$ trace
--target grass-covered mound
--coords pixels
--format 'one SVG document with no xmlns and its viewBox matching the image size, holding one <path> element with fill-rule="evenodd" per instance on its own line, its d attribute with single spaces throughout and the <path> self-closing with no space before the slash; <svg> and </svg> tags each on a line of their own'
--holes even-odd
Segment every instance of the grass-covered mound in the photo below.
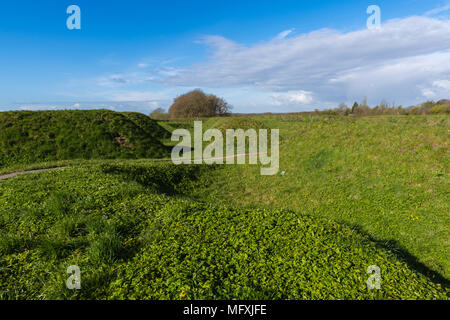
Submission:
<svg viewBox="0 0 450 320">
<path fill-rule="evenodd" d="M 402 298 L 419 299 L 447 298 L 448 289 L 434 283 L 364 235 L 348 227 L 327 220 L 314 218 L 289 210 L 241 209 L 198 202 L 186 197 L 202 181 L 202 171 L 211 167 L 160 165 L 156 166 L 106 164 L 84 167 L 71 167 L 56 171 L 23 176 L 0 183 L 0 299 L 48 299 L 52 298 L 129 299 L 280 299 L 398 299 Z M 369 291 L 366 287 L 367 267 L 378 264 L 382 273 L 381 290 Z M 81 290 L 73 291 L 66 289 L 67 269 L 71 264 L 81 267 Z"/>
<path fill-rule="evenodd" d="M 268 129 L 264 124 L 264 123 L 253 118 L 249 117 L 217 117 L 215 118 L 211 118 L 204 122 L 203 127 L 204 130 L 211 129 L 217 129 L 224 132 L 228 129 L 241 129 L 245 130 L 252 129 L 257 130 L 264 129 Z"/>
<path fill-rule="evenodd" d="M 67 110 L 65 111 L 22 111 L 0 112 L 0 167 L 4 167 L 22 163 L 30 163 L 57 160 L 102 158 L 106 159 L 119 158 L 155 158 L 167 156 L 168 152 L 167 148 L 162 145 L 161 140 L 168 137 L 168 132 L 147 116 L 136 113 L 120 113 L 107 110 Z"/>
<path fill-rule="evenodd" d="M 141 113 L 135 112 L 121 112 L 122 116 L 123 115 L 140 127 L 144 131 L 150 136 L 158 140 L 170 138 L 171 135 L 170 132 L 158 124 L 158 122 L 145 115 Z"/>
</svg>

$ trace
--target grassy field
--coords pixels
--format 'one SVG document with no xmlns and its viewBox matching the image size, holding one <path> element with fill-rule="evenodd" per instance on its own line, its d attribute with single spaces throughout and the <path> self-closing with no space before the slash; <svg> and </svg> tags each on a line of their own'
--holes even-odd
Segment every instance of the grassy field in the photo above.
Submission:
<svg viewBox="0 0 450 320">
<path fill-rule="evenodd" d="M 280 175 L 261 177 L 258 166 L 177 166 L 152 160 L 76 160 L 3 167 L 3 173 L 19 169 L 66 166 L 62 169 L 22 176 L 0 182 L 0 299 L 448 299 L 450 271 L 449 256 L 449 189 L 448 168 L 449 116 L 389 116 L 354 118 L 306 115 L 272 116 L 241 118 L 209 119 L 204 127 L 251 127 L 280 129 Z M 69 265 L 79 265 L 82 272 L 82 290 L 72 291 L 65 287 Z M 380 266 L 382 278 L 381 290 L 366 289 L 367 268 L 372 265 Z M 193 128 L 192 121 L 163 121 L 160 125 L 170 131 L 177 128 Z"/>
<path fill-rule="evenodd" d="M 428 268 L 450 279 L 450 237 L 449 158 L 450 116 L 389 116 L 356 118 L 336 117 L 303 117 L 291 119 L 269 116 L 256 118 L 267 126 L 280 129 L 280 172 L 284 171 L 285 175 L 271 176 L 261 176 L 256 166 L 227 166 L 222 170 L 217 170 L 207 187 L 196 194 L 199 199 L 253 208 L 282 208 L 295 210 L 303 214 L 327 218 L 356 227 L 368 233 L 375 239 L 407 252 Z"/>
<path fill-rule="evenodd" d="M 138 164 L 129 161 L 121 163 L 79 166 L 14 178 L 0 184 L 0 299 L 7 299 L 402 299 L 446 299 L 448 288 L 429 279 L 403 261 L 393 252 L 353 228 L 336 223 L 329 219 L 319 219 L 290 210 L 246 209 L 195 201 L 188 195 L 194 190 L 201 187 L 205 177 L 220 169 L 207 166 L 174 166 L 170 164 Z M 71 265 L 78 265 L 82 272 L 82 290 L 69 291 L 64 285 L 67 278 L 66 268 Z M 367 269 L 371 265 L 378 265 L 382 270 L 382 290 L 369 291 L 366 287 Z"/>
</svg>

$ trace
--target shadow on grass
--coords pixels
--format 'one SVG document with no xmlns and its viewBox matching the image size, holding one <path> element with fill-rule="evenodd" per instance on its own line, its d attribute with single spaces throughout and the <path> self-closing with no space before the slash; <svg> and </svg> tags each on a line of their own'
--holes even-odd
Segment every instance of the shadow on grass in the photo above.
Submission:
<svg viewBox="0 0 450 320">
<path fill-rule="evenodd" d="M 214 165 L 175 165 L 171 163 L 163 163 L 165 164 L 149 165 L 145 166 L 139 165 L 102 165 L 102 171 L 105 173 L 118 175 L 128 181 L 134 181 L 155 192 L 170 195 L 174 195 L 189 194 L 190 192 L 205 174 L 206 174 L 217 167 Z"/>
<path fill-rule="evenodd" d="M 422 274 L 435 284 L 439 284 L 445 288 L 450 290 L 450 280 L 446 278 L 436 271 L 431 269 L 421 262 L 414 256 L 407 251 L 404 247 L 400 245 L 398 241 L 394 240 L 383 240 L 377 239 L 372 236 L 365 231 L 359 226 L 341 222 L 339 222 L 346 225 L 355 230 L 359 233 L 365 235 L 368 239 L 374 243 L 378 249 L 386 250 L 399 260 L 404 262 L 412 269 L 417 272 Z"/>
</svg>

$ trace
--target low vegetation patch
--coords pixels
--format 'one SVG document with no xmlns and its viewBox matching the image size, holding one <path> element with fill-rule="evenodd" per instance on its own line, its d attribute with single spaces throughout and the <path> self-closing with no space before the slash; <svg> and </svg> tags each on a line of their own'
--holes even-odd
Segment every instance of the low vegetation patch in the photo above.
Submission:
<svg viewBox="0 0 450 320">
<path fill-rule="evenodd" d="M 257 120 L 250 117 L 224 117 L 220 118 L 212 118 L 208 120 L 204 123 L 204 130 L 211 129 L 216 129 L 221 130 L 224 134 L 227 129 L 241 129 L 245 130 L 252 129 L 257 130 L 264 129 L 268 129 L 263 122 Z"/>
<path fill-rule="evenodd" d="M 226 166 L 206 177 L 209 181 L 207 187 L 196 189 L 193 193 L 204 201 L 251 208 L 282 208 L 357 226 L 379 241 L 389 242 L 416 258 L 423 265 L 450 280 L 450 253 L 448 240 L 450 236 L 449 165 L 449 135 L 450 119 L 449 115 L 405 116 L 377 116 L 353 118 L 342 116 L 320 116 L 268 115 L 255 118 L 271 128 L 279 128 L 283 139 L 280 139 L 280 175 L 267 177 L 261 176 L 259 167 L 248 165 Z"/>
<path fill-rule="evenodd" d="M 123 163 L 89 165 L 19 177 L 0 183 L 0 299 L 447 299 L 449 289 L 443 284 L 436 283 L 414 269 L 395 254 L 354 229 L 331 220 L 304 215 L 301 211 L 268 209 L 245 209 L 196 201 L 190 197 L 193 185 L 206 181 L 200 176 L 211 176 L 211 167 Z M 79 265 L 82 275 L 81 290 L 70 291 L 66 288 L 67 266 Z M 377 265 L 382 271 L 382 290 L 367 290 L 367 267 Z"/>
</svg>

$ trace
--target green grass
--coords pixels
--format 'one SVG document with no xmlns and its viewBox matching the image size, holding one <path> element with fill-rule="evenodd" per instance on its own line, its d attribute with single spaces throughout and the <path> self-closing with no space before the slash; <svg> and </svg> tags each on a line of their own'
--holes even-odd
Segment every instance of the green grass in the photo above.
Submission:
<svg viewBox="0 0 450 320">
<path fill-rule="evenodd" d="M 237 118 L 229 117 L 215 117 L 204 121 L 203 130 L 216 129 L 221 130 L 224 134 L 227 129 L 241 129 L 245 130 L 252 129 L 256 130 L 263 129 L 268 129 L 263 122 L 259 121 L 254 118 L 250 117 L 235 117 Z"/>
<path fill-rule="evenodd" d="M 192 190 L 201 189 L 206 177 L 222 171 L 217 167 L 203 166 L 174 166 L 170 164 L 116 162 L 70 167 L 60 170 L 22 176 L 0 183 L 0 299 L 179 299 L 182 291 L 188 293 L 183 299 L 447 299 L 448 288 L 431 280 L 418 271 L 400 256 L 356 229 L 334 222 L 330 219 L 318 218 L 290 210 L 268 209 L 246 209 L 195 201 L 190 197 Z M 369 291 L 366 287 L 367 268 L 371 265 L 378 265 L 382 271 L 382 290 Z M 73 291 L 66 289 L 66 268 L 72 264 L 81 267 L 81 290 Z"/>
<path fill-rule="evenodd" d="M 168 156 L 169 152 L 168 148 L 163 145 L 161 141 L 169 137 L 169 132 L 157 124 L 157 122 L 142 114 L 136 113 L 121 113 L 105 110 L 95 110 L 81 111 L 68 110 L 64 111 L 20 111 L 0 112 L 0 169 L 16 165 L 33 164 L 33 163 L 75 159 L 156 158 Z"/>
<path fill-rule="evenodd" d="M 0 169 L 2 173 L 20 170 L 63 166 L 60 170 L 31 174 L 0 182 L 0 299 L 448 299 L 450 270 L 449 242 L 450 236 L 448 159 L 449 116 L 385 116 L 360 118 L 305 115 L 267 115 L 253 117 L 208 119 L 203 128 L 280 129 L 280 169 L 285 175 L 261 176 L 258 166 L 175 166 L 155 160 L 140 159 L 136 160 L 56 160 L 47 162 L 41 157 L 33 163 L 14 161 Z M 143 132 L 155 141 L 169 142 L 166 132 L 179 128 L 193 129 L 192 120 L 161 121 L 153 133 L 144 131 L 146 120 L 137 114 L 108 113 L 107 117 L 120 115 L 115 131 L 132 119 L 132 132 Z M 66 288 L 66 268 L 71 265 L 79 265 L 82 273 L 82 291 L 71 291 Z M 382 276 L 381 290 L 366 289 L 367 267 L 379 265 Z M 34 143 L 23 140 L 25 153 Z"/>
<path fill-rule="evenodd" d="M 300 116 L 263 116 L 255 118 L 271 128 L 279 128 L 281 137 L 280 154 L 280 172 L 285 170 L 285 175 L 260 176 L 258 166 L 225 166 L 208 177 L 207 187 L 198 189 L 193 196 L 201 200 L 252 208 L 269 208 L 291 209 L 310 216 L 328 218 L 360 229 L 378 241 L 389 243 L 392 248 L 406 252 L 426 268 L 431 270 L 446 278 L 450 279 L 450 244 L 449 151 L 449 132 L 450 116 L 387 116 L 356 118 L 346 117 Z"/>
</svg>

